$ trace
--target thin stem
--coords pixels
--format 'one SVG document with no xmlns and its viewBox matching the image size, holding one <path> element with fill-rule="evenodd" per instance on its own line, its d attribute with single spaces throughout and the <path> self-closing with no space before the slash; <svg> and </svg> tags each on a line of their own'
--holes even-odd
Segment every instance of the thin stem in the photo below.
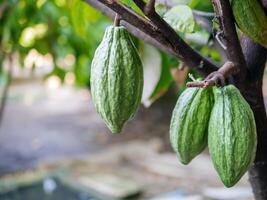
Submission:
<svg viewBox="0 0 267 200">
<path fill-rule="evenodd" d="M 228 61 L 217 71 L 214 72 L 210 74 L 202 81 L 197 81 L 189 82 L 187 83 L 187 87 L 196 87 L 205 88 L 210 87 L 215 85 L 219 86 L 223 86 L 227 83 L 226 82 L 225 80 L 232 75 L 236 74 L 239 72 L 239 68 L 236 67 L 234 63 Z"/>
<path fill-rule="evenodd" d="M 213 6 L 216 14 L 216 18 L 218 18 L 219 23 L 223 39 L 224 39 L 226 48 L 226 53 L 228 60 L 234 63 L 236 67 L 238 67 L 241 73 L 238 74 L 238 82 L 242 82 L 243 81 L 245 77 L 247 72 L 246 69 L 246 63 L 242 50 L 238 37 L 235 26 L 234 19 L 231 7 L 229 0 L 212 0 Z"/>
<path fill-rule="evenodd" d="M 120 26 L 120 22 L 122 18 L 121 17 L 118 13 L 117 15 L 116 13 L 114 21 L 114 26 Z"/>
<path fill-rule="evenodd" d="M 214 17 L 215 15 L 215 13 L 211 12 L 206 12 L 197 10 L 193 10 L 193 14 L 198 16 L 207 17 Z"/>
<path fill-rule="evenodd" d="M 150 14 L 150 13 L 155 11 L 155 0 L 150 0 L 144 8 L 144 12 L 146 15 Z"/>
</svg>

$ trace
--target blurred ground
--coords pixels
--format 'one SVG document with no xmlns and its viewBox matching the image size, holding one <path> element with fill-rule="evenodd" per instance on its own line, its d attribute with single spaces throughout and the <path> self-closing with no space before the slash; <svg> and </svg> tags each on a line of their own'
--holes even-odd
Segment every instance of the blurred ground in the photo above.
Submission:
<svg viewBox="0 0 267 200">
<path fill-rule="evenodd" d="M 168 133 L 170 116 L 175 102 L 173 95 L 167 95 L 159 100 L 148 109 L 142 107 L 134 119 L 129 122 L 121 135 L 112 135 L 96 113 L 91 101 L 89 93 L 86 89 L 76 89 L 68 86 L 56 88 L 48 87 L 38 81 L 33 83 L 16 83 L 11 86 L 0 131 L 0 173 L 3 179 L 12 172 L 22 171 L 50 165 L 58 167 L 64 166 L 70 168 L 68 176 L 75 177 L 71 180 L 80 181 L 79 177 L 93 177 L 91 174 L 113 176 L 134 181 L 143 193 L 141 200 L 177 190 L 190 194 L 204 195 L 206 193 L 217 193 L 221 197 L 220 188 L 222 193 L 231 191 L 225 189 L 220 182 L 213 168 L 207 153 L 200 156 L 188 166 L 183 166 L 179 164 L 174 154 L 170 152 Z M 238 197 L 238 195 L 244 195 L 244 190 L 251 194 L 246 175 L 233 192 L 238 194 L 235 199 L 249 199 Z M 231 199 L 231 198 L 211 198 L 209 199 Z M 193 199 L 203 199 L 197 197 Z"/>
<path fill-rule="evenodd" d="M 11 86 L 0 131 L 0 171 L 0 175 L 11 171 L 28 168 L 35 165 L 40 160 L 51 160 L 68 157 L 68 158 L 94 152 L 108 145 L 134 139 L 144 139 L 148 140 L 154 137 L 162 137 L 168 142 L 168 125 L 172 107 L 175 102 L 167 96 L 157 103 L 150 109 L 141 108 L 135 119 L 130 121 L 125 128 L 123 134 L 119 135 L 111 135 L 111 134 L 95 111 L 90 98 L 89 92 L 85 89 L 80 90 L 70 87 L 49 88 L 40 82 L 30 83 L 19 83 Z M 170 148 L 167 143 L 165 147 Z"/>
</svg>

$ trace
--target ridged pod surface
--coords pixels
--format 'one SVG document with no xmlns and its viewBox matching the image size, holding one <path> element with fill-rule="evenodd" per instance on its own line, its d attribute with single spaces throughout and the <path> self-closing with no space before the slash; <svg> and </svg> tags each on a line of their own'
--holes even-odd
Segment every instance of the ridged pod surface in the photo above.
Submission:
<svg viewBox="0 0 267 200">
<path fill-rule="evenodd" d="M 266 47 L 267 49 L 267 17 L 263 9 L 258 0 L 232 0 L 232 8 L 235 19 L 238 26 L 243 33 L 244 33 L 253 40 L 258 43 Z"/>
<path fill-rule="evenodd" d="M 91 93 L 93 101 L 97 111 L 104 120 L 106 124 L 113 133 L 120 133 L 124 123 L 134 115 L 140 104 L 143 87 L 143 69 L 141 61 L 136 48 L 132 41 L 131 36 L 124 27 L 109 26 L 106 30 L 102 41 L 95 52 L 91 67 Z"/>
<path fill-rule="evenodd" d="M 253 113 L 249 105 L 235 86 L 229 84 L 229 86 L 214 89 L 215 97 L 215 102 L 212 111 L 209 125 L 208 144 L 210 154 L 215 168 L 225 186 L 230 187 L 236 184 L 243 175 L 248 169 L 253 161 L 255 156 L 257 139 L 256 132 L 256 127 Z"/>
<path fill-rule="evenodd" d="M 208 127 L 210 116 L 213 104 L 213 94 L 210 88 L 206 89 L 198 88 L 187 88 L 180 96 L 173 111 L 170 128 L 170 139 L 173 150 L 175 151 L 180 161 L 184 164 L 188 164 L 192 159 L 203 151 L 207 145 L 207 141 Z"/>
</svg>

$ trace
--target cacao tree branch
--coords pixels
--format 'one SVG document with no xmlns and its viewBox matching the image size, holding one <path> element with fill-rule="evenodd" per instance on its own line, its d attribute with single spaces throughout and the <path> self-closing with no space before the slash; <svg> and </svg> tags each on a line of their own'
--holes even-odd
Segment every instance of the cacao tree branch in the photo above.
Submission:
<svg viewBox="0 0 267 200">
<path fill-rule="evenodd" d="M 144 8 L 144 13 L 147 15 L 152 12 L 155 11 L 155 0 L 150 0 Z"/>
<path fill-rule="evenodd" d="M 241 82 L 243 81 L 245 77 L 247 72 L 246 69 L 246 63 L 242 50 L 235 27 L 234 18 L 229 0 L 212 0 L 213 5 L 216 15 L 216 17 L 219 21 L 220 28 L 222 32 L 223 39 L 225 43 L 226 47 L 226 53 L 228 60 L 235 64 L 236 66 L 240 71 L 240 72 L 237 76 L 239 77 L 237 82 Z M 241 84 L 236 83 L 239 85 Z"/>
<path fill-rule="evenodd" d="M 229 61 L 228 61 L 218 70 L 210 74 L 202 81 L 197 81 L 189 82 L 185 85 L 188 87 L 196 87 L 205 88 L 210 87 L 215 85 L 220 86 L 224 86 L 226 82 L 226 78 L 227 78 L 233 74 L 236 74 L 239 69 L 238 68 L 237 69 L 235 64 Z"/>
<path fill-rule="evenodd" d="M 208 12 L 196 10 L 192 9 L 193 15 L 196 22 L 198 24 L 204 29 L 210 33 L 211 34 L 211 38 L 210 38 L 213 42 L 213 46 L 220 54 L 222 58 L 222 60 L 227 60 L 226 57 L 225 52 L 219 43 L 216 39 L 212 37 L 213 29 L 213 24 L 211 19 L 208 18 L 213 17 L 215 17 L 215 13 L 213 12 Z M 167 8 L 171 8 L 177 5 L 178 4 L 170 0 L 156 0 L 156 3 L 166 6 Z"/>
<path fill-rule="evenodd" d="M 206 75 L 218 69 L 216 65 L 209 60 L 202 56 L 191 48 L 183 41 L 178 46 L 174 44 L 170 43 L 169 39 L 164 34 L 167 30 L 163 31 L 152 23 L 139 15 L 127 7 L 115 1 L 103 0 L 83 0 L 92 6 L 100 10 L 105 14 L 112 18 L 114 18 L 116 12 L 120 15 L 122 19 L 121 24 L 125 26 L 129 31 L 139 38 L 175 56 L 185 62 L 189 66 L 195 69 L 201 73 Z M 175 33 L 178 38 L 180 37 Z"/>
<path fill-rule="evenodd" d="M 249 171 L 249 180 L 252 186 L 254 195 L 255 195 L 255 200 L 266 200 L 267 198 L 267 140 L 267 120 L 264 102 L 264 98 L 262 92 L 262 81 L 264 73 L 265 66 L 267 58 L 267 49 L 258 44 L 257 44 L 247 37 L 242 35 L 241 42 L 242 48 L 246 59 L 248 70 L 248 75 L 244 85 L 245 89 L 242 93 L 250 105 L 254 113 L 256 123 L 258 140 L 256 156 L 254 164 Z"/>
<path fill-rule="evenodd" d="M 192 49 L 188 44 L 186 44 L 184 40 L 180 37 L 177 34 L 160 16 L 156 13 L 154 8 L 148 12 L 147 13 L 147 8 L 145 12 L 146 5 L 144 1 L 142 0 L 133 0 L 138 7 L 140 8 L 153 24 L 157 27 L 172 46 L 175 51 L 175 52 L 179 52 L 179 58 L 189 66 L 193 68 L 206 75 L 218 69 L 216 65 L 206 58 L 202 56 L 197 52 Z"/>
<path fill-rule="evenodd" d="M 149 43 L 163 51 L 170 53 L 172 55 L 177 56 L 170 45 L 168 43 L 160 34 L 152 24 L 143 18 L 139 16 L 128 8 L 122 5 L 115 2 L 110 4 L 108 0 L 83 0 L 87 3 L 93 7 L 99 10 L 104 14 L 113 19 L 114 19 L 117 12 L 122 18 L 120 24 L 126 27 L 132 34 L 148 43 Z"/>
</svg>

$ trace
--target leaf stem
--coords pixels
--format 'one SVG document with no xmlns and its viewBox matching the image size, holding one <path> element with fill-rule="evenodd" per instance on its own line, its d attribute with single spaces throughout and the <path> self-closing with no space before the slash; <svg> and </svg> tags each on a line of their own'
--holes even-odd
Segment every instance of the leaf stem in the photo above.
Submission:
<svg viewBox="0 0 267 200">
<path fill-rule="evenodd" d="M 121 17 L 117 12 L 114 19 L 114 26 L 120 26 L 120 22 L 122 18 Z"/>
</svg>

